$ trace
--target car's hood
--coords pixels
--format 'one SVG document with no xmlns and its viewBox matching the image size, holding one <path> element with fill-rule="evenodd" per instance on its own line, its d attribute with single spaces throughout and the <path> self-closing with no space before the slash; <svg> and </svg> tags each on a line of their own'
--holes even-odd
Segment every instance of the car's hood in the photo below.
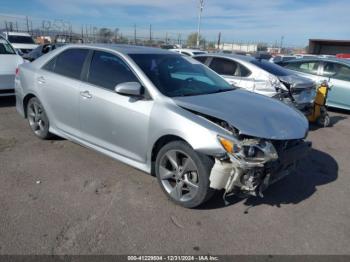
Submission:
<svg viewBox="0 0 350 262">
<path fill-rule="evenodd" d="M 232 91 L 203 95 L 184 97 L 179 97 L 173 98 L 174 102 L 179 106 L 190 110 L 210 116 L 223 120 L 227 122 L 239 130 L 241 134 L 262 138 L 279 140 L 298 139 L 304 138 L 308 131 L 308 121 L 299 111 L 274 99 L 268 97 L 242 90 L 237 89 Z"/>
<path fill-rule="evenodd" d="M 315 82 L 307 78 L 294 74 L 289 74 L 291 75 L 283 76 L 278 76 L 279 80 L 285 83 L 287 83 L 294 89 L 302 89 L 313 88 L 315 84 Z"/>
</svg>

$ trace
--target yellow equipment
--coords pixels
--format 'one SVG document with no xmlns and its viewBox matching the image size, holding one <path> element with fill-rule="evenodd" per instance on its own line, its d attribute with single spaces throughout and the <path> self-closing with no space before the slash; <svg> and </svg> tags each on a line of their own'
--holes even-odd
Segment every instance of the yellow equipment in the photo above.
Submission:
<svg viewBox="0 0 350 262">
<path fill-rule="evenodd" d="M 312 111 L 310 115 L 308 116 L 308 120 L 312 123 L 316 123 L 320 126 L 325 127 L 329 126 L 330 122 L 330 118 L 328 114 L 326 106 L 326 102 L 328 94 L 329 89 L 330 89 L 329 85 L 327 81 L 325 81 L 321 83 L 321 84 L 317 89 L 316 91 L 316 95 Z"/>
</svg>

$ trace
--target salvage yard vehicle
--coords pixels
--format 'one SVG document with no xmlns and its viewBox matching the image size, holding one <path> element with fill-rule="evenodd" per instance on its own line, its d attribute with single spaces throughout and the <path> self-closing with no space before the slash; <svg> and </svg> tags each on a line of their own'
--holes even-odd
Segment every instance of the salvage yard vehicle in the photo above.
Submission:
<svg viewBox="0 0 350 262">
<path fill-rule="evenodd" d="M 12 46 L 7 40 L 0 36 L 0 96 L 7 96 L 14 95 L 14 91 L 15 79 L 16 70 L 23 61 L 22 57 L 17 54 L 15 50 Z"/>
<path fill-rule="evenodd" d="M 328 93 L 326 105 L 331 107 L 343 109 L 350 110 L 350 60 L 345 59 L 329 58 L 313 58 L 311 59 L 301 59 L 289 61 L 284 64 L 284 67 L 295 72 L 301 76 L 309 78 L 317 83 L 321 83 L 327 81 L 329 86 L 331 87 Z"/>
<path fill-rule="evenodd" d="M 203 51 L 198 49 L 194 49 L 180 48 L 176 48 L 174 49 L 169 49 L 169 51 L 175 52 L 188 56 L 192 56 L 190 57 L 197 55 L 207 54 L 208 53 L 207 51 Z"/>
<path fill-rule="evenodd" d="M 290 71 L 263 59 L 257 59 L 251 56 L 247 56 L 224 54 L 208 54 L 195 56 L 193 58 L 208 66 L 227 80 L 227 81 L 235 86 L 257 93 L 267 96 L 275 98 L 287 104 L 295 107 L 301 111 L 306 115 L 310 114 L 312 108 L 315 95 L 315 83 L 311 80 L 299 76 Z"/>
<path fill-rule="evenodd" d="M 3 36 L 12 44 L 12 46 L 22 54 L 24 54 L 28 53 L 34 49 L 38 46 L 34 41 L 30 34 L 25 32 L 3 32 Z"/>
<path fill-rule="evenodd" d="M 272 183 L 291 173 L 299 160 L 306 156 L 312 145 L 304 140 L 308 132 L 308 121 L 300 112 L 276 100 L 239 89 L 235 89 L 216 73 L 194 59 L 161 49 L 122 45 L 69 45 L 55 50 L 31 63 L 20 66 L 16 79 L 16 107 L 18 112 L 28 120 L 31 129 L 38 138 L 46 139 L 54 134 L 91 148 L 148 173 L 155 174 L 163 191 L 174 202 L 184 207 L 191 208 L 198 206 L 210 198 L 215 189 L 225 189 L 225 194 L 262 195 L 262 191 Z"/>
</svg>

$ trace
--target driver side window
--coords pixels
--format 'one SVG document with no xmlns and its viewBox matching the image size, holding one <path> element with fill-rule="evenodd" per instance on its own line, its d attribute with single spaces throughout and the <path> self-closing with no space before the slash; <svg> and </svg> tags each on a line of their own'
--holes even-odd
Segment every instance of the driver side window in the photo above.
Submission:
<svg viewBox="0 0 350 262">
<path fill-rule="evenodd" d="M 88 82 L 101 87 L 114 91 L 115 86 L 121 83 L 128 82 L 140 82 L 137 78 L 126 63 L 118 57 L 110 53 L 101 51 L 94 51 L 88 74 L 87 81 Z"/>
</svg>

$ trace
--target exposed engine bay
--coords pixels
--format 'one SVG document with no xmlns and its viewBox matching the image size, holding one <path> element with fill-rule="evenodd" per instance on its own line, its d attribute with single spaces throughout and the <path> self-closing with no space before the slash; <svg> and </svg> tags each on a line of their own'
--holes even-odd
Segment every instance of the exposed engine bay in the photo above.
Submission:
<svg viewBox="0 0 350 262">
<path fill-rule="evenodd" d="M 270 185 L 288 175 L 292 173 L 296 166 L 299 159 L 304 158 L 311 148 L 311 143 L 300 140 L 269 140 L 256 138 L 252 138 L 239 134 L 239 131 L 229 125 L 225 122 L 221 120 L 218 124 L 232 133 L 233 138 L 218 137 L 220 142 L 226 150 L 227 154 L 216 158 L 215 163 L 210 175 L 210 187 L 217 189 L 225 189 L 224 199 L 228 195 L 258 196 L 263 197 L 263 191 Z"/>
</svg>

